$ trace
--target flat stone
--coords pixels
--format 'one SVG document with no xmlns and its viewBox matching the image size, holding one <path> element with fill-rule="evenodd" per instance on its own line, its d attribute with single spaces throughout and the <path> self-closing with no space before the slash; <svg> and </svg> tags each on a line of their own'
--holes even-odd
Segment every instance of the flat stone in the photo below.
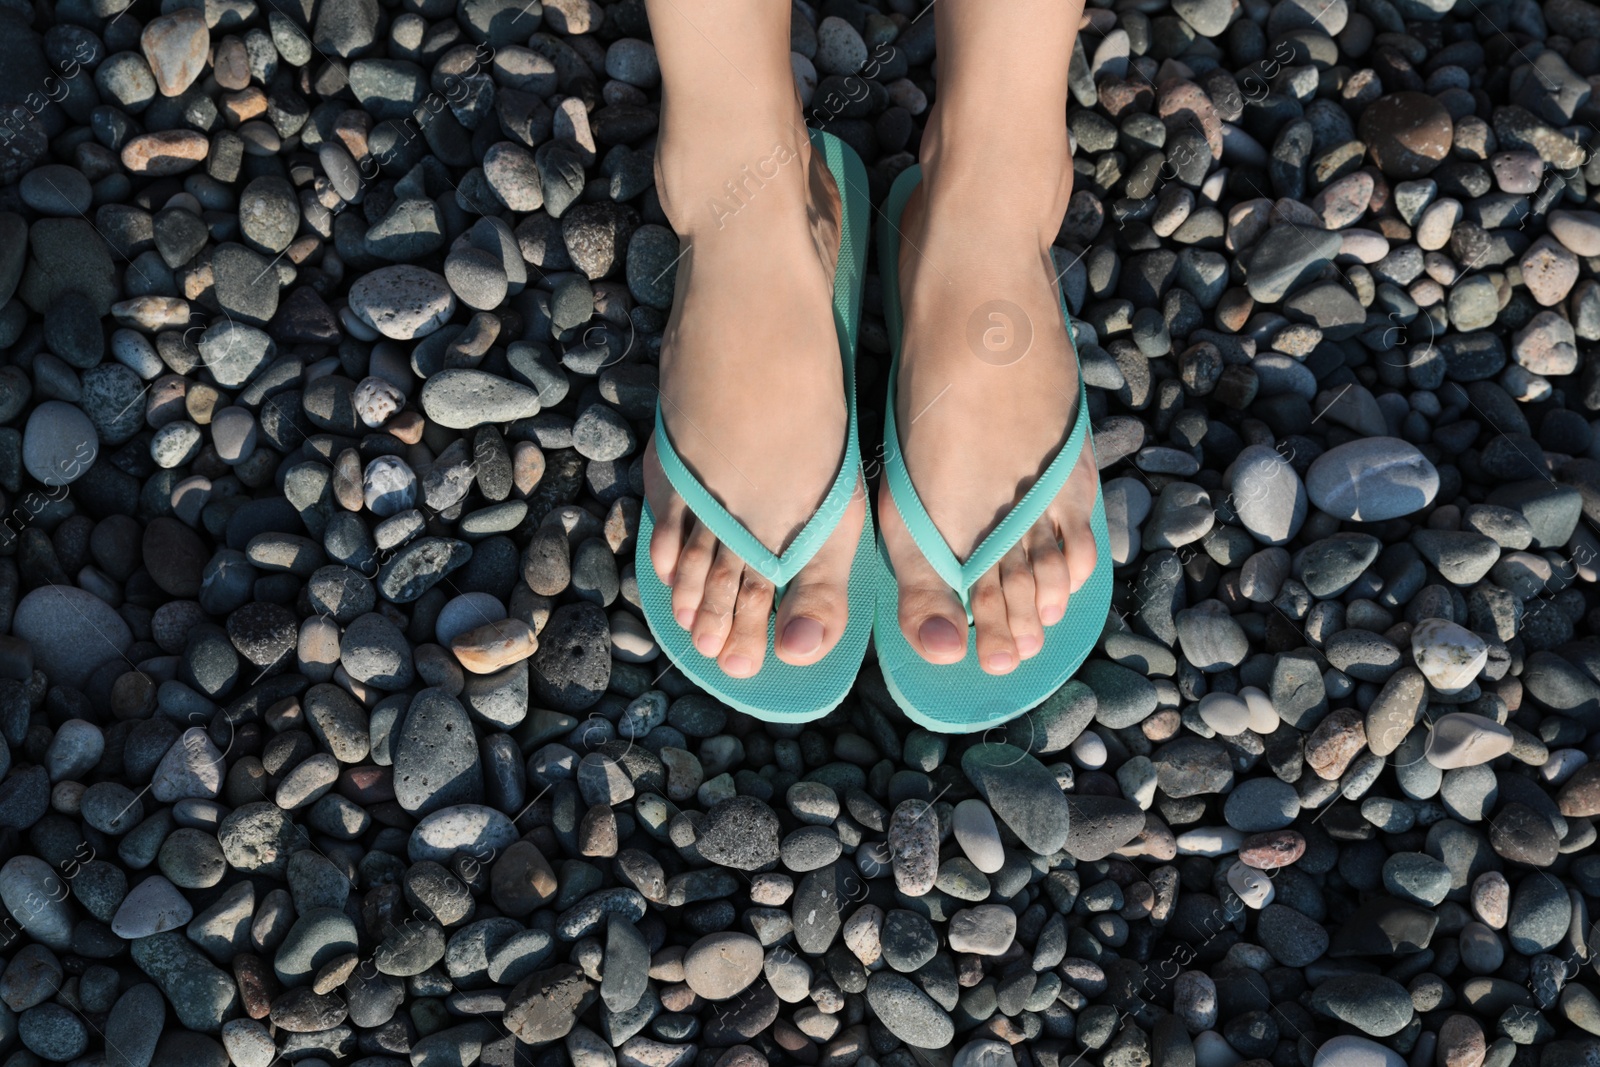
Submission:
<svg viewBox="0 0 1600 1067">
<path fill-rule="evenodd" d="M 1458 712 L 1444 715 L 1435 721 L 1429 734 L 1426 756 L 1429 763 L 1441 769 L 1472 767 L 1486 763 L 1512 750 L 1514 739 L 1509 729 L 1480 715 Z"/>
<path fill-rule="evenodd" d="M 969 748 L 962 756 L 962 769 L 997 817 L 1009 827 L 1035 853 L 1048 856 L 1060 850 L 1066 842 L 1070 817 L 1068 802 L 1054 776 L 1038 760 L 1012 745 L 999 743 L 982 743 Z"/>
<path fill-rule="evenodd" d="M 1306 487 L 1313 503 L 1327 513 L 1348 521 L 1376 522 L 1411 514 L 1430 504 L 1440 488 L 1438 472 L 1416 447 L 1395 437 L 1373 437 L 1355 440 L 1326 451 L 1313 462 L 1306 475 Z"/>
</svg>

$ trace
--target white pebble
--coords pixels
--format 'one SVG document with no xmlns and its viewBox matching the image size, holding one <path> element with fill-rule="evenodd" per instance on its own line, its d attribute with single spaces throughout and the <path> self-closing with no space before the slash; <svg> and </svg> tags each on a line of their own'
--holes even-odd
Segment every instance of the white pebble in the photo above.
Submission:
<svg viewBox="0 0 1600 1067">
<path fill-rule="evenodd" d="M 1237 860 L 1228 870 L 1227 881 L 1229 885 L 1249 909 L 1259 910 L 1271 902 L 1275 895 L 1275 889 L 1271 879 L 1264 872 Z"/>
<path fill-rule="evenodd" d="M 1072 757 L 1078 764 L 1086 769 L 1094 770 L 1103 767 L 1107 760 L 1107 749 L 1103 740 L 1093 730 L 1086 730 L 1071 746 Z"/>
<path fill-rule="evenodd" d="M 1246 687 L 1241 690 L 1239 695 L 1243 697 L 1249 709 L 1249 729 L 1259 735 L 1265 736 L 1275 731 L 1280 724 L 1281 720 L 1268 695 L 1260 689 L 1253 687 Z"/>
<path fill-rule="evenodd" d="M 1198 712 L 1202 720 L 1220 735 L 1231 737 L 1240 735 L 1250 728 L 1251 711 L 1246 701 L 1236 694 L 1213 692 L 1202 697 L 1198 705 Z"/>
<path fill-rule="evenodd" d="M 958 844 L 968 859 L 984 874 L 997 873 L 1004 865 L 1004 851 L 993 815 L 986 803 L 977 799 L 966 799 L 957 804 L 952 813 L 952 830 Z"/>
<path fill-rule="evenodd" d="M 1177 854 L 1211 857 L 1223 856 L 1237 851 L 1244 835 L 1231 827 L 1207 827 L 1188 831 L 1176 837 Z"/>
</svg>

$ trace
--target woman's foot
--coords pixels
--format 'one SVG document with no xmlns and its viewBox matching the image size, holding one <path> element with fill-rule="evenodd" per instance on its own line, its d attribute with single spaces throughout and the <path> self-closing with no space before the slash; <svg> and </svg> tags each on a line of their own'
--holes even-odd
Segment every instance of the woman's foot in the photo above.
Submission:
<svg viewBox="0 0 1600 1067">
<path fill-rule="evenodd" d="M 927 512 L 958 558 L 965 560 L 1048 467 L 1079 417 L 1077 368 L 1060 306 L 1050 248 L 1070 196 L 1071 166 L 1063 124 L 1058 145 L 1037 136 L 999 151 L 969 139 L 946 141 L 935 113 L 924 141 L 924 174 L 901 220 L 900 291 L 905 321 L 895 416 L 907 467 Z M 1093 573 L 1097 551 L 1090 524 L 1098 477 L 1091 447 L 1085 447 L 1068 481 L 1035 526 L 972 588 L 970 599 L 979 665 L 990 674 L 1007 674 L 1043 648 L 1044 628 L 1061 620 L 1070 597 Z M 899 624 L 911 647 L 933 664 L 955 663 L 967 653 L 968 621 L 960 601 L 916 547 L 884 483 L 879 495 L 878 521 L 899 583 Z"/>
<path fill-rule="evenodd" d="M 658 148 L 658 182 L 662 203 L 685 249 L 678 265 L 676 296 L 661 353 L 661 407 L 673 446 L 696 477 L 763 544 L 779 555 L 821 505 L 837 475 L 846 447 L 848 423 L 843 374 L 832 309 L 833 277 L 841 231 L 839 194 L 824 161 L 812 153 L 796 100 L 765 123 L 742 117 L 714 132 L 665 124 Z M 773 582 L 740 559 L 695 518 L 667 480 L 652 439 L 646 455 L 645 493 L 656 524 L 650 553 L 658 574 L 672 590 L 672 613 L 700 651 L 733 677 L 750 677 L 761 669 L 774 597 Z M 829 540 L 791 583 L 778 610 L 774 649 L 783 662 L 804 667 L 824 657 L 847 626 L 849 572 L 866 513 L 865 491 L 857 491 Z"/>
</svg>

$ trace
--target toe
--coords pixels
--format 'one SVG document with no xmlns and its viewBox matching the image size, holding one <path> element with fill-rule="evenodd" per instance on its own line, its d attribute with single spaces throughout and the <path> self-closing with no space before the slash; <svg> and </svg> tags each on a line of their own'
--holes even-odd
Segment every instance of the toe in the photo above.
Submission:
<svg viewBox="0 0 1600 1067">
<path fill-rule="evenodd" d="M 677 558 L 674 580 L 671 584 L 673 616 L 684 630 L 692 629 L 700 607 L 708 575 L 717 554 L 718 542 L 709 529 L 691 518 L 685 524 L 689 528 Z"/>
<path fill-rule="evenodd" d="M 686 543 L 684 533 L 688 516 L 687 508 L 676 494 L 668 494 L 658 511 L 652 503 L 652 514 L 654 523 L 650 547 L 650 558 L 661 581 L 670 588 L 675 584 L 681 556 Z"/>
<path fill-rule="evenodd" d="M 1049 522 L 1041 522 L 1034 527 L 1028 538 L 1028 553 L 1038 618 L 1044 626 L 1051 626 L 1063 619 L 1071 588 L 1071 576 L 1066 558 Z"/>
<path fill-rule="evenodd" d="M 965 656 L 968 642 L 966 613 L 954 592 L 944 583 L 913 541 L 888 493 L 883 491 L 878 512 L 885 542 L 895 573 L 898 589 L 898 622 L 907 642 L 925 660 L 940 665 L 956 663 Z"/>
<path fill-rule="evenodd" d="M 1043 630 L 1037 610 L 1035 584 L 1030 564 L 1023 546 L 1019 544 L 1006 553 L 998 566 L 1000 580 L 1005 601 L 1007 624 L 1020 659 L 1029 659 L 1043 647 Z"/>
<path fill-rule="evenodd" d="M 654 528 L 650 548 L 650 557 L 660 580 L 669 587 L 674 586 L 679 564 L 679 558 L 686 542 L 685 534 L 692 521 L 688 508 L 671 486 L 657 459 L 652 438 L 645 455 L 645 496 L 651 511 Z"/>
<path fill-rule="evenodd" d="M 1094 571 L 1097 559 L 1097 547 L 1089 522 L 1097 491 L 1097 474 L 1090 451 L 1085 449 L 1057 500 L 1058 505 L 1069 504 L 1065 514 L 1056 515 L 1056 525 L 1061 535 L 1070 575 L 1070 590 L 1075 592 L 1085 584 Z"/>
<path fill-rule="evenodd" d="M 721 654 L 731 629 L 744 566 L 740 558 L 724 545 L 718 544 L 713 561 L 706 577 L 703 594 L 692 626 L 693 643 L 698 651 L 709 658 L 716 658 Z"/>
<path fill-rule="evenodd" d="M 779 659 L 791 665 L 804 666 L 814 663 L 831 651 L 846 629 L 849 607 L 848 584 L 866 508 L 865 497 L 858 493 L 828 540 L 789 586 L 779 606 L 775 634 L 775 652 Z"/>
<path fill-rule="evenodd" d="M 1097 560 L 1097 545 L 1091 528 L 1086 518 L 1071 522 L 1064 527 L 1064 547 L 1067 566 L 1070 575 L 1069 590 L 1076 593 L 1087 582 L 1094 572 Z"/>
<path fill-rule="evenodd" d="M 1014 670 L 1020 660 L 1019 653 L 1008 624 L 1006 600 L 998 568 L 992 568 L 973 585 L 970 600 L 976 634 L 976 649 L 980 666 L 986 673 L 1002 675 Z"/>
<path fill-rule="evenodd" d="M 731 630 L 718 658 L 720 667 L 730 677 L 747 678 L 759 672 L 765 654 L 774 590 L 773 585 L 753 570 L 745 569 L 733 613 Z"/>
</svg>

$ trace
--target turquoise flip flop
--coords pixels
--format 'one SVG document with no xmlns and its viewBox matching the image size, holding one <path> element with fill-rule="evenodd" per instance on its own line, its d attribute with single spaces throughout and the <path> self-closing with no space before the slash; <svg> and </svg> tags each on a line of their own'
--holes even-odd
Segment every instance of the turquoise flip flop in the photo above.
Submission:
<svg viewBox="0 0 1600 1067">
<path fill-rule="evenodd" d="M 656 450 L 669 481 L 696 517 L 747 564 L 775 583 L 780 601 L 786 587 L 830 537 L 862 483 L 855 376 L 855 355 L 867 253 L 870 201 L 866 171 L 858 155 L 833 135 L 811 130 L 812 149 L 820 152 L 835 180 L 841 197 L 841 240 L 834 280 L 834 315 L 846 387 L 848 433 L 845 456 L 830 491 L 817 511 L 781 554 L 772 553 L 716 500 L 688 469 L 671 444 L 658 401 L 655 428 Z M 647 503 L 642 510 L 635 559 L 635 573 L 645 617 L 658 644 L 687 677 L 728 705 L 767 721 L 796 722 L 817 718 L 836 708 L 853 686 L 873 629 L 875 533 L 868 509 L 852 565 L 848 586 L 849 618 L 844 634 L 828 654 L 812 665 L 796 667 L 779 660 L 774 653 L 775 612 L 768 624 L 767 651 L 761 669 L 749 679 L 732 678 L 694 647 L 689 632 L 678 625 L 671 610 L 671 591 L 659 578 L 649 554 L 655 519 Z"/>
<path fill-rule="evenodd" d="M 1110 602 L 1112 561 L 1102 496 L 1097 485 L 1091 523 L 1098 551 L 1096 568 L 1088 581 L 1070 597 L 1064 618 L 1045 628 L 1043 649 L 1007 675 L 987 675 L 977 663 L 975 630 L 970 625 L 966 656 L 952 665 L 931 665 L 905 639 L 898 624 L 898 587 L 888 555 L 880 540 L 875 635 L 878 658 L 889 692 L 910 718 L 931 730 L 943 732 L 980 731 L 1006 721 L 1040 704 L 1068 681 L 1096 643 L 1105 626 Z M 956 557 L 930 518 L 915 489 L 901 451 L 895 419 L 896 392 L 903 328 L 898 279 L 900 220 L 909 197 L 921 179 L 920 167 L 913 166 L 899 176 L 892 188 L 879 225 L 879 265 L 886 319 L 893 351 L 886 408 L 884 473 L 894 504 L 922 554 L 967 607 L 972 585 L 1004 556 L 1036 522 L 1066 482 L 1089 438 L 1086 392 L 1081 381 L 1078 414 L 1067 440 L 1040 478 L 964 562 Z M 1070 319 L 1063 299 L 1060 306 L 1071 336 Z"/>
</svg>

